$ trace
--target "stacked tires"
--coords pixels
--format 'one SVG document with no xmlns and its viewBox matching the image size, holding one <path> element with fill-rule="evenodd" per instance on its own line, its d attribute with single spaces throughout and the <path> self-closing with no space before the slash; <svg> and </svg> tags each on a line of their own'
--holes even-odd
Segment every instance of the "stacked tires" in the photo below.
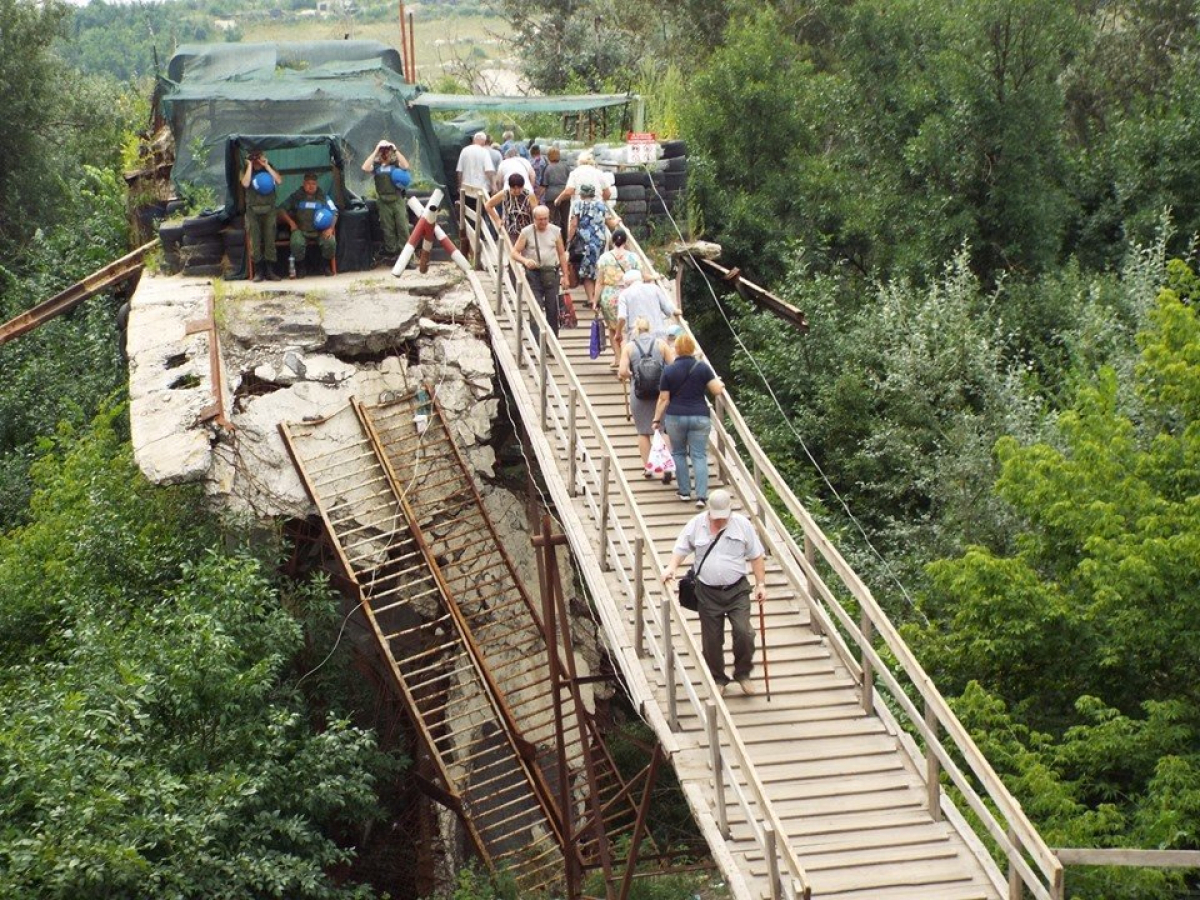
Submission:
<svg viewBox="0 0 1200 900">
<path fill-rule="evenodd" d="M 648 237 L 651 231 L 663 229 L 673 231 L 670 216 L 677 218 L 684 212 L 687 183 L 686 143 L 680 139 L 662 143 L 663 158 L 651 167 L 650 173 L 643 169 L 616 172 L 615 179 L 618 195 L 617 210 L 627 228 L 640 240 Z"/>
<path fill-rule="evenodd" d="M 236 278 L 245 274 L 245 236 L 243 219 L 239 216 L 228 221 L 219 213 L 184 219 L 181 223 L 164 223 L 159 226 L 159 239 L 163 248 L 164 268 L 171 274 L 180 273 L 191 276 Z"/>
</svg>

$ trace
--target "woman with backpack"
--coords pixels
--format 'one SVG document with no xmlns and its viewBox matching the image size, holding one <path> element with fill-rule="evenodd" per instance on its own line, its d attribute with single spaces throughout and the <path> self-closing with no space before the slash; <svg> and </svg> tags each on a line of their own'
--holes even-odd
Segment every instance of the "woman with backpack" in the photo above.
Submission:
<svg viewBox="0 0 1200 900">
<path fill-rule="evenodd" d="M 688 465 L 690 460 L 696 483 L 696 506 L 704 509 L 708 496 L 707 444 L 711 428 L 710 412 L 706 400 L 707 394 L 718 395 L 724 392 L 723 383 L 708 364 L 695 358 L 696 344 L 691 335 L 685 332 L 675 340 L 676 360 L 664 368 L 660 384 L 660 392 L 652 422 L 655 428 L 664 427 L 669 437 L 678 481 L 678 497 L 689 503 L 692 499 Z"/>
<path fill-rule="evenodd" d="M 665 340 L 655 338 L 651 333 L 649 320 L 643 316 L 635 320 L 631 339 L 622 347 L 618 376 L 621 381 L 630 383 L 630 409 L 635 425 L 645 478 L 655 477 L 649 466 L 649 456 L 654 429 L 655 408 L 658 399 L 661 375 L 667 365 L 675 360 L 675 352 Z M 663 475 L 663 484 L 671 484 L 671 473 Z"/>
</svg>

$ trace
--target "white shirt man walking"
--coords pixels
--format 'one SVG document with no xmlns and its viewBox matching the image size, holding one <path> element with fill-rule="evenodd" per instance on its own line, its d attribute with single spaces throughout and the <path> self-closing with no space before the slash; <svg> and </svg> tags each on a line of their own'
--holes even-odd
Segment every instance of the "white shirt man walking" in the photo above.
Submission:
<svg viewBox="0 0 1200 900">
<path fill-rule="evenodd" d="M 650 324 L 650 332 L 656 339 L 664 338 L 670 325 L 679 321 L 680 314 L 674 303 L 657 284 L 647 283 L 638 269 L 629 269 L 622 278 L 623 289 L 618 296 L 618 330 L 625 339 L 630 339 L 633 322 L 644 316 Z"/>
<path fill-rule="evenodd" d="M 473 142 L 462 149 L 456 166 L 460 190 L 467 185 L 480 189 L 490 196 L 495 168 L 491 155 L 486 146 L 487 136 L 485 132 L 479 132 L 474 135 Z"/>
<path fill-rule="evenodd" d="M 744 695 L 753 695 L 756 691 L 751 677 L 755 648 L 755 637 L 751 617 L 751 587 L 745 571 L 748 562 L 755 578 L 753 596 L 762 604 L 766 595 L 764 546 L 748 517 L 731 511 L 731 497 L 728 491 L 719 488 L 710 494 L 706 510 L 690 520 L 677 539 L 671 557 L 662 574 L 668 584 L 674 580 L 678 568 L 688 556 L 694 554 L 698 571 L 696 588 L 701 624 L 702 654 L 713 678 L 726 694 L 731 683 L 736 683 Z M 725 676 L 724 621 L 730 620 L 734 658 L 733 680 Z"/>
</svg>

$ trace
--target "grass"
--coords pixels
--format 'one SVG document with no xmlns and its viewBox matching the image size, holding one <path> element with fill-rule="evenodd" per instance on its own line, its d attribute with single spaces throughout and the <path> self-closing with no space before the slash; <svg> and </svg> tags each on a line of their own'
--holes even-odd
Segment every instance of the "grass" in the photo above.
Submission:
<svg viewBox="0 0 1200 900">
<path fill-rule="evenodd" d="M 441 64 L 456 58 L 481 57 L 495 61 L 503 56 L 507 49 L 498 36 L 508 34 L 508 25 L 502 18 L 494 16 L 451 16 L 425 19 L 419 14 L 414 18 L 417 71 L 422 80 L 433 81 L 441 71 Z M 358 23 L 336 15 L 321 19 L 315 18 L 277 20 L 247 20 L 241 23 L 244 42 L 277 41 L 341 40 L 348 32 L 352 40 L 374 40 L 399 48 L 400 38 L 398 19 Z"/>
</svg>

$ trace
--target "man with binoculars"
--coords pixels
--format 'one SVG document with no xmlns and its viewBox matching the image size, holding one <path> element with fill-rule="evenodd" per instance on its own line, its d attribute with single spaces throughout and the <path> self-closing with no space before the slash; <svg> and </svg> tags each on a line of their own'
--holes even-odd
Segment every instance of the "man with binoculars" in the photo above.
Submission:
<svg viewBox="0 0 1200 900">
<path fill-rule="evenodd" d="M 410 232 L 406 202 L 406 189 L 412 182 L 409 162 L 390 141 L 381 138 L 373 152 L 364 161 L 361 167 L 363 172 L 373 173 L 385 254 L 394 259 L 408 240 Z"/>
</svg>

